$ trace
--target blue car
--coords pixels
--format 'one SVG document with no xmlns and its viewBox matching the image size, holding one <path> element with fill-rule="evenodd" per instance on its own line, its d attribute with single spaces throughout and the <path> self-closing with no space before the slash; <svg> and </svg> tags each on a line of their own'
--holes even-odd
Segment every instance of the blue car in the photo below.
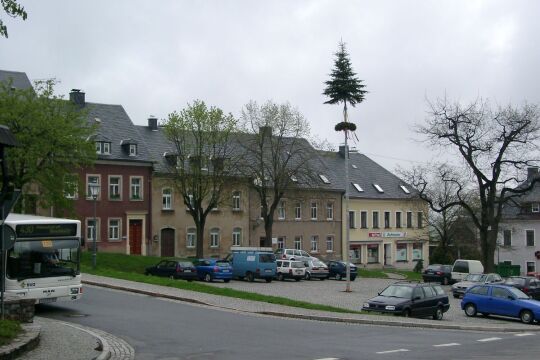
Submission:
<svg viewBox="0 0 540 360">
<path fill-rule="evenodd" d="M 198 278 L 207 282 L 211 282 L 216 279 L 222 280 L 227 283 L 232 279 L 233 274 L 231 265 L 228 261 L 215 259 L 200 259 L 195 263 L 197 272 Z"/>
<path fill-rule="evenodd" d="M 535 321 L 540 321 L 540 301 L 530 299 L 529 296 L 518 289 L 511 286 L 503 285 L 486 284 L 484 285 L 476 285 L 467 290 L 461 302 L 461 307 L 467 316 L 472 317 L 480 313 L 485 316 L 496 315 L 518 318 L 524 323 L 529 324 Z"/>
</svg>

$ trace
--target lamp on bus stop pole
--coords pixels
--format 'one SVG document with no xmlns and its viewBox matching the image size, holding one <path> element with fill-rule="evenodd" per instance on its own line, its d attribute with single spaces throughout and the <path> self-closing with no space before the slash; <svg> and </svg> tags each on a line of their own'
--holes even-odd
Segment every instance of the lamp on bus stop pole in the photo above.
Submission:
<svg viewBox="0 0 540 360">
<path fill-rule="evenodd" d="M 90 193 L 94 203 L 94 214 L 93 218 L 94 228 L 93 239 L 92 262 L 92 269 L 96 268 L 97 246 L 97 236 L 98 232 L 96 210 L 97 199 L 99 195 L 100 187 L 100 185 L 96 183 L 93 183 L 89 185 Z"/>
</svg>

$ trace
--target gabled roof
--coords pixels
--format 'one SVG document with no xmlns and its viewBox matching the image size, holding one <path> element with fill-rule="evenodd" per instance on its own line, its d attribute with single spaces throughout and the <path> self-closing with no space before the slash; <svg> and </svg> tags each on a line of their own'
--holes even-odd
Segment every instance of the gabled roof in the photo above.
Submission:
<svg viewBox="0 0 540 360">
<path fill-rule="evenodd" d="M 6 82 L 12 79 L 12 84 L 11 86 L 17 89 L 23 90 L 32 88 L 32 84 L 26 74 L 27 73 L 12 71 L 0 70 L 0 82 Z"/>
<path fill-rule="evenodd" d="M 522 207 L 534 203 L 540 203 L 540 182 L 535 182 L 532 189 L 527 192 L 515 197 L 503 205 L 502 212 L 502 218 L 518 218 L 522 217 L 524 219 L 529 218 L 532 214 L 526 214 L 522 212 Z M 524 188 L 530 184 L 529 179 L 525 182 L 520 184 L 515 188 Z M 539 174 L 535 176 L 538 178 Z"/>
</svg>

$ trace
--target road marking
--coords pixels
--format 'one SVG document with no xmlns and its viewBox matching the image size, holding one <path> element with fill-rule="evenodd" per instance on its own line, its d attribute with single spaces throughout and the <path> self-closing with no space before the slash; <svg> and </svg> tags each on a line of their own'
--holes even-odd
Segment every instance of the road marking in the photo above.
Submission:
<svg viewBox="0 0 540 360">
<path fill-rule="evenodd" d="M 319 359 L 313 359 L 316 360 L 339 360 L 339 358 L 321 358 Z"/>
<path fill-rule="evenodd" d="M 528 336 L 532 336 L 535 334 L 531 333 L 518 333 L 516 334 L 513 335 L 519 337 Z"/>
<path fill-rule="evenodd" d="M 406 349 L 397 349 L 395 350 L 390 350 L 386 351 L 376 352 L 378 354 L 385 354 L 390 353 L 403 352 L 407 352 L 410 350 Z"/>
<path fill-rule="evenodd" d="M 476 340 L 479 342 L 488 342 L 500 340 L 502 339 L 498 337 L 493 337 L 491 338 L 487 338 Z"/>
<path fill-rule="evenodd" d="M 447 343 L 445 344 L 441 344 L 433 345 L 433 347 L 446 347 L 455 346 L 459 346 L 462 344 L 456 343 Z"/>
</svg>

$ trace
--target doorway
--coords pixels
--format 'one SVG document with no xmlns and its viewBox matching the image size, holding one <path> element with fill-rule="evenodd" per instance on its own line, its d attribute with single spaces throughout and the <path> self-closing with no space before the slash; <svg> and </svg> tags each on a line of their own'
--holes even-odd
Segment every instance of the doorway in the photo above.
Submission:
<svg viewBox="0 0 540 360">
<path fill-rule="evenodd" d="M 166 228 L 161 230 L 161 256 L 164 257 L 174 257 L 174 246 L 175 230 L 171 228 Z"/>
<path fill-rule="evenodd" d="M 130 254 L 137 255 L 141 255 L 142 239 L 142 220 L 129 220 L 129 238 Z"/>
<path fill-rule="evenodd" d="M 384 265 L 387 266 L 392 265 L 391 248 L 391 244 L 384 244 Z"/>
</svg>

